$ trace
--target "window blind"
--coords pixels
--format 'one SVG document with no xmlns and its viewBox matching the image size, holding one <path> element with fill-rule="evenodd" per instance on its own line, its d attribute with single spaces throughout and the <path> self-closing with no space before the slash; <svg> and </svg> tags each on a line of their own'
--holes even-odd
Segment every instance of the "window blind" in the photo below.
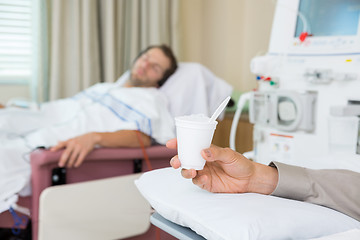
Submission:
<svg viewBox="0 0 360 240">
<path fill-rule="evenodd" d="M 32 76 L 32 72 L 33 38 L 33 33 L 32 29 L 33 21 L 32 10 L 33 0 L 0 0 L 0 83 L 29 83 Z"/>
</svg>

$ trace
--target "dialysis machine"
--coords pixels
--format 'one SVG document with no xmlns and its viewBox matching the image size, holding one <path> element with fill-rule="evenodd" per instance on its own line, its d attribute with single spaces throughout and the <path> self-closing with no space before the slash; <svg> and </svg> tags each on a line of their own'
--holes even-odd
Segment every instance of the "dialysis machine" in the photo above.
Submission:
<svg viewBox="0 0 360 240">
<path fill-rule="evenodd" d="M 254 161 L 266 164 L 272 161 L 278 161 L 290 164 L 315 168 L 342 168 L 360 171 L 360 58 L 360 0 L 278 0 L 272 30 L 268 54 L 264 56 L 254 58 L 251 63 L 251 71 L 258 76 L 258 90 L 243 95 L 240 99 L 231 132 L 230 146 L 234 149 L 234 133 L 244 103 L 249 99 L 249 117 L 254 126 L 253 138 L 254 142 L 254 148 L 251 155 Z"/>
</svg>

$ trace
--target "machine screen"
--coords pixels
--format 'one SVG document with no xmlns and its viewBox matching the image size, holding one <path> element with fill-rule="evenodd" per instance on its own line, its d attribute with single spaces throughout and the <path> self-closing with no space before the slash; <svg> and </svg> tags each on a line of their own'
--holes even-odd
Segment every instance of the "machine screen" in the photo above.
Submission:
<svg viewBox="0 0 360 240">
<path fill-rule="evenodd" d="M 295 37 L 298 37 L 304 30 L 304 24 L 303 19 L 305 19 L 306 31 L 314 36 L 353 36 L 357 34 L 359 28 L 360 4 L 360 0 L 300 0 L 299 7 L 299 12 L 304 18 L 298 16 L 296 26 Z"/>
</svg>

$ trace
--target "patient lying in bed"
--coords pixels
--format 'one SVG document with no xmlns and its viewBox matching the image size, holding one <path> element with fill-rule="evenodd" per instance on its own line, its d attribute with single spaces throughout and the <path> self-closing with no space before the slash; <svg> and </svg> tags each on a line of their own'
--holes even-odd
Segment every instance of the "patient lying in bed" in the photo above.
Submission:
<svg viewBox="0 0 360 240">
<path fill-rule="evenodd" d="M 28 154 L 39 146 L 48 147 L 53 146 L 52 151 L 65 148 L 60 160 L 59 165 L 70 167 L 80 165 L 87 154 L 97 145 L 108 147 L 135 147 L 140 146 L 139 137 L 145 146 L 149 146 L 152 140 L 163 144 L 174 135 L 173 119 L 167 108 L 166 97 L 157 89 L 177 68 L 176 60 L 171 51 L 166 45 L 150 47 L 141 53 L 134 63 L 129 76 L 120 80 L 116 83 L 110 84 L 98 84 L 78 94 L 73 97 L 43 104 L 40 110 L 33 112 L 21 109 L 7 108 L 0 110 L 0 213 L 8 209 L 11 203 L 15 202 L 14 194 L 22 190 L 29 183 L 30 169 Z M 26 191 L 21 192 L 27 195 Z"/>
<path fill-rule="evenodd" d="M 172 71 L 162 72 L 167 67 L 156 61 L 159 53 L 150 52 L 150 54 L 145 50 L 134 63 L 132 71 L 126 73 L 115 83 L 103 83 L 95 85 L 71 98 L 43 104 L 40 111 L 32 112 L 27 110 L 10 108 L 0 110 L 0 213 L 9 208 L 10 204 L 16 202 L 15 194 L 21 192 L 22 196 L 31 194 L 25 185 L 29 184 L 30 174 L 29 153 L 35 148 L 40 146 L 49 147 L 53 146 L 52 150 L 65 149 L 59 163 L 65 167 L 79 166 L 87 153 L 91 151 L 96 145 L 111 147 L 140 147 L 137 132 L 140 132 L 140 136 L 145 146 L 149 146 L 153 142 L 163 144 L 169 139 L 174 137 L 173 117 L 176 116 L 197 113 L 202 113 L 208 115 L 213 112 L 222 100 L 231 93 L 232 87 L 223 80 L 218 78 L 207 69 L 199 64 L 193 63 L 181 63 L 176 73 L 163 85 L 165 79 L 170 75 Z M 157 70 L 164 74 L 162 79 L 156 78 Z M 186 94 L 186 98 L 179 100 L 181 93 Z M 137 79 L 133 79 L 134 75 L 139 75 Z M 161 88 L 153 88 L 157 86 L 162 84 Z M 174 94 L 178 98 L 173 98 Z"/>
</svg>

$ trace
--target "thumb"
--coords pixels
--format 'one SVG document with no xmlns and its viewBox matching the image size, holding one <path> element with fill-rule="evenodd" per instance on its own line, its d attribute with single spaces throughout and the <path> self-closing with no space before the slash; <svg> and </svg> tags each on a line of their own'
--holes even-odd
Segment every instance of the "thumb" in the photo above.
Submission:
<svg viewBox="0 0 360 240">
<path fill-rule="evenodd" d="M 178 139 L 174 138 L 172 139 L 168 141 L 167 140 L 166 147 L 172 149 L 176 149 L 177 147 L 177 140 Z"/>
<path fill-rule="evenodd" d="M 229 148 L 223 148 L 213 145 L 210 146 L 212 147 L 205 149 L 204 148 L 201 152 L 202 157 L 207 161 L 210 162 L 219 161 L 228 164 L 230 164 L 237 161 L 238 158 L 242 155 L 234 151 Z"/>
</svg>

